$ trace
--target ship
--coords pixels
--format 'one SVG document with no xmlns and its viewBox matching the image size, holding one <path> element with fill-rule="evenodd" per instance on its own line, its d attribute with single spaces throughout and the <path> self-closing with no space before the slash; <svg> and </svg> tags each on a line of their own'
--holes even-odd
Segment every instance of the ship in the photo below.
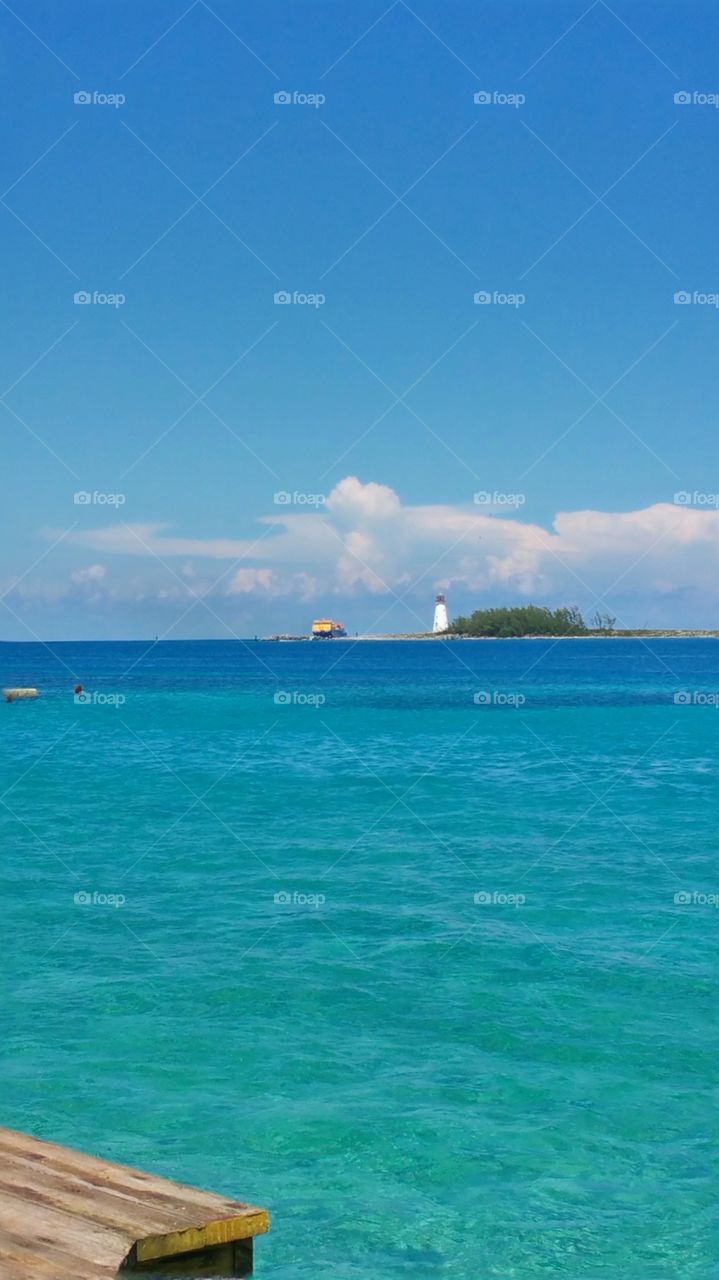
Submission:
<svg viewBox="0 0 719 1280">
<path fill-rule="evenodd" d="M 312 639 L 320 639 L 339 638 L 346 637 L 347 633 L 344 625 L 340 622 L 329 619 L 319 619 L 312 622 L 311 635 Z"/>
</svg>

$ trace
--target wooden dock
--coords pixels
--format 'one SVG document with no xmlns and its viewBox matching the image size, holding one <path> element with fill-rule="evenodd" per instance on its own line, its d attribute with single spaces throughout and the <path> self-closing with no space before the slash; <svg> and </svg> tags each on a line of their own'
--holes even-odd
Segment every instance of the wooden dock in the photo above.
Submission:
<svg viewBox="0 0 719 1280">
<path fill-rule="evenodd" d="M 0 1280 L 102 1280 L 119 1275 L 194 1276 L 243 1276 L 252 1272 L 253 1237 L 269 1230 L 267 1211 L 87 1155 L 0 1127 Z"/>
</svg>

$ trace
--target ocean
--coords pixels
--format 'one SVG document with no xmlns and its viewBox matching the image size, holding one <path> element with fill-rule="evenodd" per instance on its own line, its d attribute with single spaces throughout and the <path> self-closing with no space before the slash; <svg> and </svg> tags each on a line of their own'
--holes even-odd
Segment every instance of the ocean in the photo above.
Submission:
<svg viewBox="0 0 719 1280">
<path fill-rule="evenodd" d="M 256 1248 L 256 1274 L 269 1280 L 605 1280 L 708 1280 L 715 1272 L 716 1174 L 711 1093 L 717 1061 L 719 643 L 711 639 L 241 644 L 237 642 L 2 644 L 0 683 L 39 686 L 38 701 L 0 705 L 3 989 L 0 1123 L 265 1206 L 273 1224 Z"/>
</svg>

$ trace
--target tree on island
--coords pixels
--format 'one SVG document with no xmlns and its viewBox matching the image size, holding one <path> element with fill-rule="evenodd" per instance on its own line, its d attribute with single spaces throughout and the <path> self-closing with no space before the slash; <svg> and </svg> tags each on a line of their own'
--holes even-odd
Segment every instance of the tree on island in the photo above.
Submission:
<svg viewBox="0 0 719 1280">
<path fill-rule="evenodd" d="M 507 638 L 529 636 L 577 636 L 591 634 L 591 629 L 586 624 L 577 606 L 562 607 L 552 610 L 543 606 L 527 605 L 525 606 L 499 607 L 477 610 L 468 617 L 458 617 L 452 622 L 450 630 L 452 634 L 479 637 Z M 610 631 L 613 627 L 615 620 L 606 615 L 597 615 L 603 622 L 602 631 Z"/>
<path fill-rule="evenodd" d="M 603 634 L 613 634 L 617 618 L 609 613 L 604 613 L 597 611 L 590 620 L 590 626 L 592 631 L 596 631 Z"/>
</svg>

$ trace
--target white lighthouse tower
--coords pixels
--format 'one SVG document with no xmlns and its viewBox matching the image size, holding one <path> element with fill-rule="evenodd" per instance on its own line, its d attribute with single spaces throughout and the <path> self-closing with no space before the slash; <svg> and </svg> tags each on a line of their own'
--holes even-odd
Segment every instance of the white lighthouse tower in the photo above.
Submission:
<svg viewBox="0 0 719 1280">
<path fill-rule="evenodd" d="M 439 633 L 447 631 L 449 627 L 446 603 L 444 594 L 438 594 L 436 597 L 434 614 L 433 627 L 432 629 L 433 633 Z"/>
</svg>

